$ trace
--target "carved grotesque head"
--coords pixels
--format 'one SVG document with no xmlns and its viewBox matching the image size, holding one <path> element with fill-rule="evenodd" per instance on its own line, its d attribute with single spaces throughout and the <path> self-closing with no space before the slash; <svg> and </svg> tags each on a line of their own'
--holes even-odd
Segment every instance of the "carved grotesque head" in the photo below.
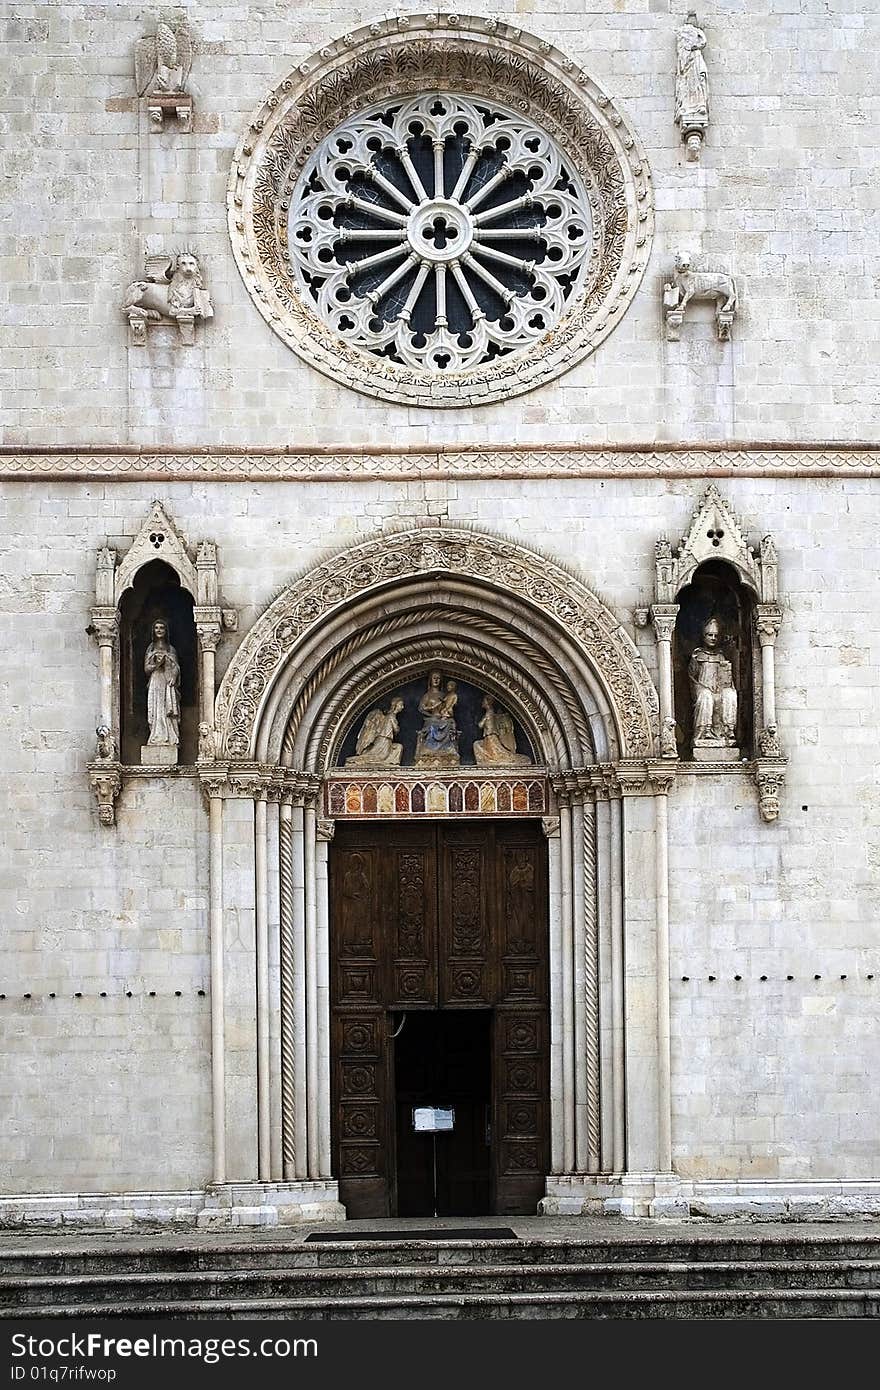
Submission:
<svg viewBox="0 0 880 1390">
<path fill-rule="evenodd" d="M 692 259 L 689 253 L 685 252 L 676 253 L 675 264 L 676 273 L 684 274 L 690 271 L 692 264 Z"/>
</svg>

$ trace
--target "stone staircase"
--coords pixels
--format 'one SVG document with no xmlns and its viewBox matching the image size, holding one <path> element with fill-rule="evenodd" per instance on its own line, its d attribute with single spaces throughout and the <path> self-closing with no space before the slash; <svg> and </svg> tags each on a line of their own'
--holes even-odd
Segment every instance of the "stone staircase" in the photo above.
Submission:
<svg viewBox="0 0 880 1390">
<path fill-rule="evenodd" d="M 585 1238 L 524 1235 L 516 1240 L 470 1239 L 464 1230 L 455 1240 L 369 1239 L 341 1242 L 304 1240 L 302 1230 L 283 1238 L 231 1240 L 212 1235 L 176 1241 L 166 1236 L 46 1243 L 33 1237 L 0 1244 L 0 1318 L 166 1317 L 171 1318 L 324 1320 L 329 1319 L 765 1318 L 860 1318 L 880 1315 L 880 1232 L 837 1233 L 832 1227 L 811 1235 L 795 1231 L 772 1235 L 751 1226 L 735 1234 L 697 1226 L 671 1235 L 656 1226 L 621 1236 L 615 1223 L 615 1233 Z"/>
</svg>

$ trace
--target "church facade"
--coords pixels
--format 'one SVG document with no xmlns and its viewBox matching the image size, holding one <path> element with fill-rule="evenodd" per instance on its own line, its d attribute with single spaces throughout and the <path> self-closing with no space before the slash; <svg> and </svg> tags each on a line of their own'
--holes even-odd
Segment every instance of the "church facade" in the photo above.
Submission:
<svg viewBox="0 0 880 1390">
<path fill-rule="evenodd" d="M 364 1217 L 504 1214 L 836 1218 L 880 1213 L 877 1086 L 880 853 L 876 527 L 880 514 L 876 153 L 877 19 L 855 7 L 793 2 L 756 15 L 726 3 L 700 16 L 654 0 L 441 11 L 193 3 L 176 10 L 31 4 L 3 21 L 16 68 L 4 154 L 17 197 L 3 229 L 3 623 L 6 636 L 0 1074 L 8 1119 L 0 1136 L 0 1224 L 123 1229 L 144 1223 L 218 1227 Z"/>
</svg>

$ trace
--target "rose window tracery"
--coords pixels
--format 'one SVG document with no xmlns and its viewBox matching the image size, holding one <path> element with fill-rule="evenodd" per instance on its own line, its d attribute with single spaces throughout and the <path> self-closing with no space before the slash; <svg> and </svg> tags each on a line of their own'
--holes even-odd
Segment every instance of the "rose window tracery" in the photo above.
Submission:
<svg viewBox="0 0 880 1390">
<path fill-rule="evenodd" d="M 321 318 L 344 340 L 358 348 L 408 366 L 435 372 L 464 370 L 510 354 L 523 354 L 557 324 L 585 278 L 593 247 L 589 201 L 580 176 L 552 138 L 531 121 L 495 103 L 437 92 L 416 99 L 384 102 L 339 125 L 320 146 L 303 171 L 291 205 L 288 243 L 296 277 Z"/>
</svg>

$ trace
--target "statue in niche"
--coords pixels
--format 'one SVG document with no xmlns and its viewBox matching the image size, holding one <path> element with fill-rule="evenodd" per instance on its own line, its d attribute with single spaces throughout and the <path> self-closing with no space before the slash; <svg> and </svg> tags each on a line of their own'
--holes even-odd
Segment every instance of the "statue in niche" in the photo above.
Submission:
<svg viewBox="0 0 880 1390">
<path fill-rule="evenodd" d="M 676 37 L 677 68 L 675 94 L 675 118 L 686 146 L 686 158 L 693 162 L 699 158 L 705 131 L 709 123 L 709 85 L 708 72 L 703 53 L 707 41 L 704 31 L 698 26 L 695 12 L 690 12 L 685 23 L 678 29 Z"/>
<path fill-rule="evenodd" d="M 171 645 L 168 624 L 164 619 L 156 619 L 152 625 L 152 638 L 145 653 L 144 668 L 148 679 L 147 698 L 148 742 L 141 749 L 142 763 L 156 765 L 176 763 L 178 758 L 180 706 L 180 664 L 175 648 Z"/>
<path fill-rule="evenodd" d="M 473 750 L 477 766 L 521 766 L 532 765 L 532 758 L 516 752 L 516 738 L 513 720 L 509 714 L 496 707 L 494 697 L 488 694 L 482 700 L 483 715 L 478 726 L 483 734 L 483 739 L 474 742 Z"/>
<path fill-rule="evenodd" d="M 423 725 L 417 737 L 415 765 L 419 767 L 438 768 L 458 766 L 460 762 L 458 746 L 459 731 L 455 721 L 454 713 L 457 702 L 457 682 L 449 679 L 443 689 L 441 671 L 431 671 L 428 678 L 428 688 L 419 702 L 419 711 L 423 716 Z"/>
<path fill-rule="evenodd" d="M 194 252 L 184 248 L 174 257 L 165 254 L 147 255 L 145 259 L 145 278 L 129 284 L 125 294 L 124 311 L 129 321 L 131 340 L 134 345 L 145 345 L 148 326 L 156 324 L 177 324 L 182 343 L 190 344 L 194 342 L 195 321 L 213 318 L 213 305 L 204 285 L 200 264 Z"/>
<path fill-rule="evenodd" d="M 734 761 L 740 758 L 735 736 L 737 712 L 737 694 L 733 681 L 731 662 L 723 655 L 721 629 L 717 618 L 712 617 L 703 625 L 702 645 L 695 648 L 688 666 L 688 673 L 693 699 L 693 744 L 695 756 L 712 761 Z"/>
<path fill-rule="evenodd" d="M 404 709 L 404 701 L 396 696 L 391 702 L 387 711 L 377 707 L 368 713 L 357 737 L 355 754 L 347 758 L 344 765 L 348 767 L 391 767 L 400 765 L 404 746 L 394 740 L 399 728 L 398 716 Z"/>
</svg>

